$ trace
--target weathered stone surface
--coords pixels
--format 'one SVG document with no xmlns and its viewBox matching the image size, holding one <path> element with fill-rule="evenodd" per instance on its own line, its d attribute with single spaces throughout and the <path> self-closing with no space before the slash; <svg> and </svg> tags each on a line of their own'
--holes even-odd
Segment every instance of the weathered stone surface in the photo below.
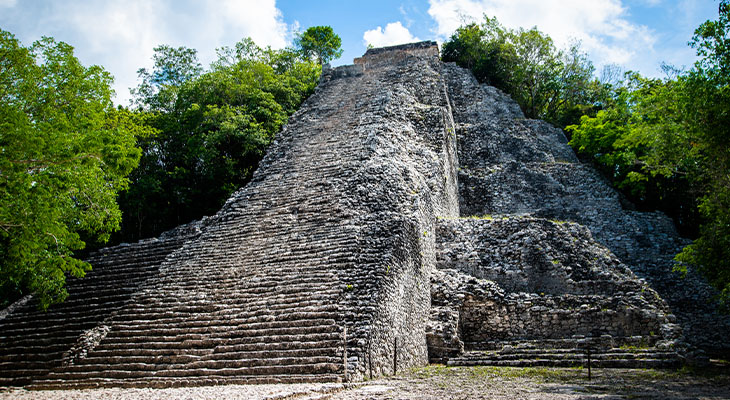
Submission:
<svg viewBox="0 0 730 400">
<path fill-rule="evenodd" d="M 504 353 L 513 353 L 513 347 L 537 341 L 545 352 L 556 344 L 580 353 L 584 338 L 590 338 L 592 351 L 606 354 L 616 348 L 639 345 L 643 348 L 654 349 L 658 346 L 676 351 L 682 349 L 681 328 L 675 324 L 666 304 L 646 283 L 640 280 L 606 248 L 594 241 L 589 230 L 579 224 L 522 216 L 492 216 L 485 218 L 441 219 L 437 228 L 437 267 L 441 273 L 433 274 L 432 304 L 437 313 L 432 313 L 432 330 L 427 332 L 430 343 L 434 343 L 429 352 L 432 361 L 448 361 L 454 365 L 472 365 L 476 363 L 488 363 L 486 356 L 459 355 L 454 344 L 460 342 L 465 350 L 500 350 Z M 498 365 L 502 355 L 496 353 L 489 357 Z M 528 356 L 523 365 L 537 365 Z M 676 364 L 679 355 L 675 352 L 672 366 Z"/>
<path fill-rule="evenodd" d="M 730 347 L 721 333 L 730 328 L 730 318 L 720 314 L 712 298 L 716 292 L 693 272 L 684 280 L 672 271 L 672 258 L 688 241 L 678 235 L 671 220 L 659 212 L 639 212 L 624 208 L 626 203 L 594 169 L 578 162 L 561 132 L 539 121 L 526 120 L 516 108 L 516 104 L 494 88 L 479 85 L 469 73 L 453 65 L 446 65 L 446 75 L 459 142 L 459 176 L 460 212 L 462 216 L 523 215 L 546 218 L 553 221 L 571 221 L 585 226 L 598 243 L 606 246 L 608 250 L 598 250 L 595 243 L 585 247 L 585 251 L 603 253 L 609 250 L 628 268 L 668 303 L 665 313 L 672 323 L 676 321 L 685 333 L 683 340 L 689 343 L 692 356 L 697 356 L 696 349 L 702 349 L 718 354 L 727 353 Z M 506 270 L 500 270 L 504 266 L 503 235 L 490 238 L 467 231 L 462 244 L 484 241 L 481 265 L 492 265 L 485 269 L 469 271 L 469 267 L 480 263 L 460 261 L 459 256 L 450 255 L 444 262 L 454 262 L 470 273 L 499 282 L 508 291 L 532 294 L 545 291 L 540 286 L 574 289 L 574 285 L 559 284 L 574 281 L 571 276 L 556 274 L 545 268 L 551 249 L 536 251 L 531 259 L 523 254 L 521 260 L 508 253 Z M 538 232 L 524 233 L 538 243 L 543 243 L 545 235 L 551 231 L 540 228 Z M 612 293 L 604 282 L 597 285 L 595 294 Z M 629 290 L 620 290 L 615 296 L 620 299 Z M 628 284 L 631 279 L 615 281 L 620 286 Z M 605 265 L 595 265 L 600 270 L 609 272 Z M 665 326 L 660 317 L 654 325 Z M 447 250 L 452 239 L 448 238 L 444 246 Z M 664 331 L 677 332 L 676 326 Z M 710 326 L 724 327 L 720 329 L 706 329 Z"/>
<path fill-rule="evenodd" d="M 456 169 L 456 142 L 446 88 L 435 42 L 369 51 L 356 65 L 327 70 L 315 93 L 290 120 L 270 148 L 250 184 L 233 195 L 197 236 L 169 255 L 123 306 L 69 337 L 68 353 L 41 379 L 34 379 L 34 387 L 79 387 L 105 385 L 177 386 L 215 382 L 326 381 L 361 378 L 366 371 L 380 374 L 427 363 L 425 328 L 430 307 L 429 278 L 435 264 L 435 216 L 458 216 Z M 17 362 L 6 369 L 18 370 Z"/>
<path fill-rule="evenodd" d="M 158 238 L 103 249 L 91 255 L 88 260 L 94 266 L 84 279 L 70 279 L 67 286 L 70 295 L 64 303 L 52 306 L 47 312 L 37 311 L 37 303 L 31 298 L 22 299 L 10 313 L 0 320 L 0 385 L 24 385 L 48 373 L 51 369 L 80 360 L 89 352 L 108 331 L 105 321 L 125 306 L 145 282 L 157 273 L 161 262 L 172 252 L 199 234 L 204 223 L 194 222 L 165 233 Z"/>
<path fill-rule="evenodd" d="M 250 184 L 233 195 L 216 215 L 149 240 L 103 250 L 89 258 L 95 269 L 86 279 L 70 282 L 70 300 L 45 314 L 34 311 L 32 299 L 0 313 L 0 383 L 43 388 L 118 386 L 165 387 L 233 383 L 318 382 L 356 380 L 426 363 L 428 359 L 458 365 L 495 362 L 500 365 L 569 365 L 590 349 L 607 366 L 675 366 L 687 341 L 710 350 L 724 349 L 716 334 L 705 328 L 725 323 L 703 302 L 712 293 L 699 278 L 681 282 L 667 270 L 673 253 L 685 243 L 664 215 L 623 210 L 619 196 L 589 167 L 579 164 L 560 131 L 540 121 L 526 120 L 516 104 L 497 89 L 478 85 L 469 72 L 440 62 L 435 42 L 371 49 L 353 65 L 326 69 L 317 89 L 276 138 Z M 484 219 L 458 217 L 488 214 Z M 677 290 L 689 281 L 692 290 Z"/>
</svg>

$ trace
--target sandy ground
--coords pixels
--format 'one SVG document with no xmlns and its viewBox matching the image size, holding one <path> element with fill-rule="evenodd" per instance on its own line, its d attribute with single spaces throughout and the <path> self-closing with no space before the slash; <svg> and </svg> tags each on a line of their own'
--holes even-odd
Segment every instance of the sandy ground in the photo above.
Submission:
<svg viewBox="0 0 730 400">
<path fill-rule="evenodd" d="M 587 371 L 579 369 L 543 368 L 495 368 L 491 367 L 449 368 L 438 366 L 431 366 L 426 368 L 416 369 L 395 377 L 386 377 L 355 384 L 237 385 L 164 389 L 104 389 L 61 391 L 28 391 L 21 389 L 7 389 L 0 392 L 0 400 L 11 399 L 76 399 L 80 400 L 107 399 L 254 399 L 268 400 L 281 399 L 386 400 L 409 399 L 521 399 L 575 400 L 580 399 L 730 399 L 730 371 L 717 369 L 697 371 L 618 370 L 614 369 L 592 370 L 592 380 L 587 380 Z"/>
</svg>

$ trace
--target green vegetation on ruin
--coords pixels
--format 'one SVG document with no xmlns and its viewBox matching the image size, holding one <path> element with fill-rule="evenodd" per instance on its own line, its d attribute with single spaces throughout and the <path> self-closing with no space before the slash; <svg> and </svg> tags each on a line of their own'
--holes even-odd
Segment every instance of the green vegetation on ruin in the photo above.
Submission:
<svg viewBox="0 0 730 400">
<path fill-rule="evenodd" d="M 10 32 L 0 31 L 0 216 L 0 306 L 29 293 L 37 293 L 43 307 L 66 298 L 65 277 L 82 276 L 91 267 L 82 261 L 82 250 L 122 241 L 134 241 L 216 212 L 232 192 L 249 182 L 269 143 L 317 85 L 322 65 L 341 55 L 341 39 L 327 26 L 309 28 L 295 38 L 295 47 L 278 50 L 258 47 L 250 38 L 218 51 L 218 59 L 206 68 L 199 63 L 195 49 L 162 45 L 155 48 L 152 70 L 139 69 L 140 84 L 133 90 L 134 107 L 113 107 L 112 77 L 100 66 L 82 66 L 70 45 L 47 37 L 25 47 Z M 650 78 L 609 66 L 596 78 L 594 66 L 578 42 L 559 50 L 548 36 L 536 29 L 507 29 L 493 17 L 459 27 L 442 48 L 442 58 L 472 70 L 477 79 L 507 92 L 522 108 L 527 118 L 541 118 L 567 130 L 571 145 L 584 160 L 591 162 L 641 210 L 659 209 L 672 216 L 682 234 L 695 240 L 675 257 L 680 273 L 694 264 L 721 293 L 723 302 L 730 303 L 730 115 L 730 1 L 720 0 L 717 19 L 703 22 L 688 41 L 700 59 L 686 71 L 665 65 L 666 79 Z"/>
<path fill-rule="evenodd" d="M 36 293 L 42 308 L 66 299 L 66 276 L 81 277 L 92 267 L 83 261 L 84 249 L 156 236 L 163 231 L 216 212 L 233 191 L 247 183 L 275 135 L 317 86 L 323 63 L 341 55 L 340 38 L 328 27 L 311 27 L 298 37 L 297 47 L 278 50 L 258 47 L 251 39 L 244 39 L 232 47 L 218 49 L 218 59 L 205 69 L 198 61 L 196 49 L 161 45 L 155 48 L 153 70 L 139 69 L 140 84 L 133 90 L 134 104 L 131 108 L 113 107 L 112 76 L 100 66 L 85 67 L 77 59 L 71 45 L 47 37 L 25 48 L 10 32 L 0 30 L 0 307 L 26 294 Z"/>
<path fill-rule="evenodd" d="M 628 198 L 642 210 L 662 210 L 673 218 L 680 232 L 695 240 L 676 256 L 677 270 L 686 273 L 688 265 L 694 265 L 721 293 L 721 302 L 730 303 L 730 160 L 730 113 L 730 2 L 723 0 L 718 4 L 718 19 L 701 23 L 688 43 L 700 58 L 691 69 L 681 70 L 665 65 L 666 79 L 647 78 L 633 71 L 622 72 L 615 66 L 604 69 L 599 80 L 593 76 L 594 67 L 577 42 L 567 49 L 556 49 L 551 38 L 534 28 L 511 30 L 504 27 L 494 18 L 486 17 L 481 24 L 472 23 L 459 28 L 443 46 L 443 59 L 471 69 L 478 80 L 503 90 L 519 104 L 527 117 L 544 119 L 566 130 L 571 144 L 582 159 L 592 163 Z"/>
</svg>

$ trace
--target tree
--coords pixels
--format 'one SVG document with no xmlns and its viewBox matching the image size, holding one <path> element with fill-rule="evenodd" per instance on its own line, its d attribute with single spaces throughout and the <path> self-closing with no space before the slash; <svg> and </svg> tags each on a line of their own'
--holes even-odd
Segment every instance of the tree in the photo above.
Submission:
<svg viewBox="0 0 730 400">
<path fill-rule="evenodd" d="M 592 158 L 612 177 L 617 185 L 635 195 L 644 207 L 662 209 L 674 217 L 681 229 L 696 239 L 676 256 L 679 271 L 686 271 L 689 265 L 696 267 L 722 294 L 720 300 L 730 307 L 730 173 L 730 114 L 727 109 L 730 102 L 730 7 L 728 0 L 719 3 L 719 17 L 717 21 L 707 21 L 698 27 L 690 43 L 700 58 L 691 70 L 682 72 L 666 67 L 669 77 L 663 80 L 646 78 L 634 73 L 627 74 L 624 82 L 615 89 L 615 101 L 594 117 L 584 116 L 578 125 L 567 127 L 573 134 L 571 142 L 579 152 Z"/>
<path fill-rule="evenodd" d="M 470 69 L 479 81 L 499 88 L 508 92 L 512 76 L 515 55 L 514 48 L 508 41 L 508 33 L 498 22 L 495 18 L 485 18 L 485 22 L 481 25 L 474 23 L 459 27 L 449 40 L 442 45 L 442 60 L 455 62 L 462 67 Z"/>
<path fill-rule="evenodd" d="M 133 88 L 131 92 L 135 99 L 137 105 L 145 109 L 161 111 L 171 111 L 174 107 L 178 88 L 186 82 L 199 76 L 202 72 L 202 67 L 197 58 L 197 51 L 183 46 L 176 48 L 166 45 L 162 45 L 154 48 L 155 52 L 153 56 L 154 68 L 151 72 L 142 67 L 137 72 L 139 77 L 142 81 L 137 88 Z"/>
<path fill-rule="evenodd" d="M 132 186 L 119 200 L 125 213 L 123 227 L 124 240 L 133 240 L 156 235 L 164 230 L 217 211 L 233 191 L 247 183 L 275 135 L 316 86 L 322 67 L 308 59 L 303 60 L 300 53 L 291 49 L 275 50 L 259 47 L 250 39 L 244 39 L 232 48 L 226 47 L 218 49 L 218 58 L 207 71 L 200 69 L 194 51 L 180 48 L 172 53 L 166 45 L 158 47 L 154 58 L 155 64 L 152 71 L 141 71 L 142 82 L 135 92 L 135 101 L 143 107 L 150 125 L 157 130 L 156 134 L 138 139 L 143 152 L 139 168 L 131 174 Z M 150 77 L 184 76 L 186 79 L 164 80 Z M 180 69 L 197 73 L 179 73 Z"/>
<path fill-rule="evenodd" d="M 511 95 L 522 107 L 525 114 L 528 118 L 542 118 L 552 122 L 554 116 L 549 114 L 547 108 L 550 102 L 558 102 L 563 88 L 559 79 L 564 66 L 561 63 L 562 54 L 557 52 L 550 37 L 539 32 L 535 27 L 529 30 L 521 29 L 511 32 L 510 38 L 515 50 L 513 78 L 511 80 Z"/>
<path fill-rule="evenodd" d="M 728 84 L 730 79 L 730 35 L 727 33 L 730 26 L 730 2 L 727 0 L 720 0 L 718 10 L 719 17 L 717 21 L 707 21 L 701 24 L 695 31 L 692 39 L 689 44 L 691 47 L 695 48 L 700 59 L 695 65 L 696 71 L 707 76 L 712 79 L 724 84 Z"/>
<path fill-rule="evenodd" d="M 690 46 L 696 49 L 700 59 L 692 70 L 682 78 L 686 83 L 686 118 L 693 125 L 696 139 L 693 144 L 700 157 L 702 171 L 697 180 L 701 186 L 703 194 L 699 199 L 699 210 L 704 219 L 700 229 L 700 236 L 677 256 L 681 270 L 687 264 L 694 264 L 722 293 L 722 300 L 726 307 L 730 309 L 730 112 L 728 106 L 730 102 L 730 1 L 722 0 L 719 4 L 719 17 L 717 21 L 706 21 L 695 30 Z"/>
<path fill-rule="evenodd" d="M 341 48 L 341 38 L 336 34 L 330 26 L 315 26 L 309 28 L 302 33 L 297 35 L 294 41 L 296 48 L 300 51 L 304 58 L 308 59 L 315 58 L 320 65 L 328 63 L 332 60 L 340 57 L 344 51 Z"/>
<path fill-rule="evenodd" d="M 11 33 L 0 30 L 0 290 L 4 304 L 25 293 L 35 293 L 43 309 L 67 296 L 64 286 L 66 275 L 81 277 L 90 269 L 89 265 L 73 256 L 73 251 L 85 248 L 84 235 L 104 242 L 119 225 L 121 214 L 116 202 L 116 194 L 128 186 L 127 175 L 137 164 L 141 152 L 135 146 L 135 136 L 146 132 L 135 114 L 123 109 L 114 109 L 111 100 L 112 77 L 99 66 L 84 67 L 73 54 L 73 47 L 46 37 L 26 49 Z"/>
<path fill-rule="evenodd" d="M 526 116 L 530 118 L 540 118 L 562 126 L 576 121 L 581 113 L 590 109 L 602 89 L 592 77 L 593 66 L 585 53 L 581 51 L 578 43 L 573 44 L 567 51 L 558 51 L 553 44 L 552 39 L 535 28 L 512 30 L 506 29 L 494 18 L 485 17 L 483 24 L 470 24 L 460 27 L 443 46 L 442 57 L 444 61 L 452 61 L 465 68 L 469 68 L 480 82 L 495 86 L 510 95 L 521 107 Z"/>
<path fill-rule="evenodd" d="M 629 71 L 622 82 L 614 88 L 614 98 L 594 116 L 583 115 L 578 124 L 565 127 L 572 137 L 570 143 L 579 154 L 590 160 L 630 199 L 644 209 L 660 209 L 672 216 L 683 234 L 692 236 L 697 234 L 698 215 L 696 206 L 697 197 L 701 190 L 698 184 L 702 157 L 698 150 L 696 128 L 686 117 L 688 99 L 686 82 L 681 79 L 650 79 Z"/>
</svg>

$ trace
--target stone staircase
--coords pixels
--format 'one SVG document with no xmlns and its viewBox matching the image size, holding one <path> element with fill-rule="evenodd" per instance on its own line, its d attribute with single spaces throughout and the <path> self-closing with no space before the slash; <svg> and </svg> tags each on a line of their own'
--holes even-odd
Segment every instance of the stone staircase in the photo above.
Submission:
<svg viewBox="0 0 730 400">
<path fill-rule="evenodd" d="M 517 104 L 497 89 L 478 84 L 470 72 L 449 64 L 444 67 L 458 137 L 460 214 L 463 218 L 439 221 L 437 232 L 437 267 L 442 271 L 432 283 L 432 318 L 427 335 L 431 347 L 430 360 L 451 365 L 571 366 L 581 364 L 589 342 L 598 366 L 671 367 L 679 364 L 687 345 L 681 331 L 697 329 L 696 321 L 674 317 L 674 311 L 686 317 L 695 306 L 675 301 L 668 306 L 661 297 L 677 298 L 663 284 L 671 271 L 671 257 L 687 242 L 678 236 L 670 220 L 659 213 L 641 213 L 624 209 L 621 197 L 595 170 L 578 162 L 563 133 L 545 122 L 525 119 Z M 706 335 L 696 342 L 707 345 Z"/>
<path fill-rule="evenodd" d="M 46 375 L 51 368 L 58 367 L 83 353 L 89 341 L 97 340 L 94 329 L 129 302 L 140 286 L 157 273 L 160 264 L 171 252 L 196 235 L 195 229 L 177 229 L 158 239 L 143 241 L 133 244 L 126 244 L 104 249 L 90 256 L 88 260 L 94 267 L 83 279 L 70 279 L 67 285 L 69 296 L 64 303 L 53 305 L 46 313 L 37 309 L 37 303 L 30 298 L 0 321 L 0 386 L 26 385 L 35 379 Z"/>
<path fill-rule="evenodd" d="M 344 221 L 329 197 L 320 196 L 324 178 L 339 170 L 335 161 L 327 164 L 324 159 L 339 154 L 327 151 L 323 142 L 317 151 L 308 153 L 318 157 L 319 169 L 299 170 L 297 160 L 306 150 L 306 145 L 273 161 L 266 168 L 275 179 L 259 179 L 232 197 L 220 212 L 210 220 L 208 228 L 195 240 L 188 243 L 170 256 L 161 266 L 158 274 L 137 291 L 131 302 L 117 312 L 108 323 L 109 332 L 83 359 L 55 369 L 41 379 L 36 379 L 30 387 L 35 389 L 122 386 L 168 387 L 228 383 L 327 382 L 342 380 L 344 371 L 342 301 L 343 287 L 338 276 L 351 262 L 353 235 L 339 227 Z M 300 179 L 310 184 L 298 185 Z"/>
<path fill-rule="evenodd" d="M 635 346 L 611 347 L 610 343 L 594 343 L 590 339 L 580 338 L 571 338 L 567 339 L 511 341 L 497 341 L 485 343 L 466 343 L 467 349 L 476 348 L 480 350 L 467 350 L 462 355 L 449 359 L 447 365 L 452 366 L 475 366 L 479 365 L 490 366 L 515 367 L 587 367 L 590 358 L 591 367 L 610 368 L 677 368 L 682 364 L 677 357 L 676 351 L 668 349 L 662 350 L 644 346 L 640 342 Z"/>
<path fill-rule="evenodd" d="M 90 306 L 79 312 L 79 318 L 96 317 L 77 331 L 63 334 L 74 350 L 63 354 L 57 363 L 42 365 L 32 375 L 15 359 L 9 359 L 2 376 L 11 384 L 36 389 L 54 389 L 100 387 L 163 387 L 230 383 L 331 382 L 363 378 L 366 368 L 378 374 L 390 372 L 395 356 L 401 369 L 426 363 L 424 328 L 429 305 L 428 282 L 434 263 L 434 215 L 456 215 L 455 144 L 448 100 L 435 42 L 424 43 L 369 51 L 356 65 L 326 70 L 314 95 L 309 98 L 274 141 L 249 184 L 232 195 L 217 214 L 207 219 L 199 233 L 166 256 L 142 283 L 132 289 L 123 304 L 111 311 Z M 55 336 L 38 348 L 51 349 L 60 341 Z M 69 317 L 61 309 L 47 326 Z M 21 332 L 13 329 L 7 336 L 8 342 L 25 340 L 12 336 Z M 89 292 L 79 294 L 79 304 L 91 301 Z M 11 313 L 12 318 L 26 318 L 24 311 Z M 28 350 L 17 345 L 18 354 Z"/>
</svg>

